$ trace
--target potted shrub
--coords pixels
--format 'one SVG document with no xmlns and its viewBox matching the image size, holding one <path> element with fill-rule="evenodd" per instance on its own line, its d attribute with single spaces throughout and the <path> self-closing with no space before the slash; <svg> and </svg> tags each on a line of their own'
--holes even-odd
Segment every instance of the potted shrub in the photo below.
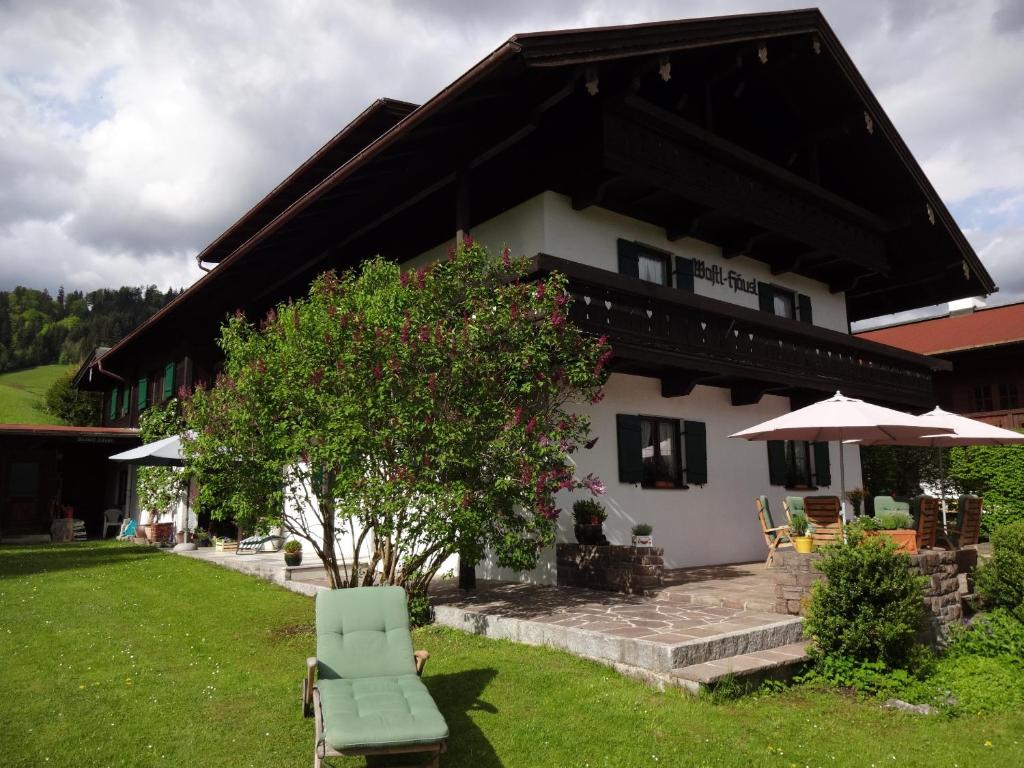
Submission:
<svg viewBox="0 0 1024 768">
<path fill-rule="evenodd" d="M 795 550 L 800 553 L 811 553 L 813 538 L 808 535 L 809 529 L 809 522 L 805 513 L 801 512 L 796 512 L 791 516 L 790 527 L 790 531 Z"/>
<path fill-rule="evenodd" d="M 917 551 L 917 544 L 916 531 L 913 527 L 913 519 L 909 513 L 900 511 L 890 511 L 876 515 L 875 520 L 878 530 L 871 532 L 871 535 L 883 535 L 892 539 L 899 550 L 914 555 Z"/>
<path fill-rule="evenodd" d="M 632 543 L 634 547 L 653 547 L 653 539 L 652 535 L 653 528 L 650 524 L 644 523 L 638 523 L 632 527 Z"/>
<path fill-rule="evenodd" d="M 594 544 L 599 545 L 608 544 L 603 532 L 603 522 L 608 517 L 604 505 L 593 499 L 576 500 L 573 505 L 574 531 L 577 541 L 581 544 Z"/>
<path fill-rule="evenodd" d="M 211 538 L 209 532 L 197 527 L 192 532 L 190 538 L 198 547 L 207 547 L 211 546 Z"/>
<path fill-rule="evenodd" d="M 855 515 L 859 517 L 862 513 L 862 503 L 867 494 L 864 488 L 854 488 L 846 492 L 846 499 L 850 502 Z"/>
<path fill-rule="evenodd" d="M 297 540 L 293 539 L 286 542 L 283 548 L 285 561 L 286 565 L 292 567 L 300 565 L 302 561 L 302 544 Z"/>
</svg>

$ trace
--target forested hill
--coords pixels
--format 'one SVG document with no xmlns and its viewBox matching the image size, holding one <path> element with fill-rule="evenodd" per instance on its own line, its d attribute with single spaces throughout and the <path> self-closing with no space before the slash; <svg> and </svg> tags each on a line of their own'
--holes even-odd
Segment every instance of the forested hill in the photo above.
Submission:
<svg viewBox="0 0 1024 768">
<path fill-rule="evenodd" d="M 78 291 L 66 293 L 62 287 L 55 297 L 48 292 L 19 286 L 11 291 L 0 291 L 0 372 L 47 364 L 64 363 L 79 364 L 95 347 L 114 343 L 179 294 L 181 290 L 159 291 L 156 286 L 102 289 L 85 293 Z"/>
</svg>

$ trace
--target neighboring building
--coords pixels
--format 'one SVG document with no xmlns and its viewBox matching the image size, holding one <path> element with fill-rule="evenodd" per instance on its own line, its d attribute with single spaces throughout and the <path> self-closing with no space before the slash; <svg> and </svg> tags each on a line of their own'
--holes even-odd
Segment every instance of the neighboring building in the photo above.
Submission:
<svg viewBox="0 0 1024 768">
<path fill-rule="evenodd" d="M 890 326 L 856 334 L 862 338 L 949 361 L 953 366 L 952 371 L 938 372 L 935 381 L 937 403 L 944 409 L 1009 429 L 1024 429 L 1024 302 L 995 307 L 985 307 L 978 302 L 968 302 L 962 305 L 951 304 L 949 315 Z"/>
<path fill-rule="evenodd" d="M 373 104 L 198 256 L 212 271 L 83 371 L 80 385 L 104 392 L 109 424 L 135 425 L 138 411 L 217 372 L 217 328 L 237 308 L 256 318 L 277 302 L 305 293 L 310 280 L 325 269 L 350 267 L 377 253 L 410 267 L 437 259 L 465 232 L 496 251 L 505 244 L 533 258 L 537 275 L 556 268 L 569 276 L 575 321 L 591 332 L 608 334 L 616 354 L 604 401 L 588 409 L 599 444 L 580 458 L 582 473 L 593 471 L 605 480 L 610 514 L 605 530 L 613 543 L 627 543 L 633 522 L 651 522 L 669 568 L 764 559 L 764 546 L 754 511 L 754 498 L 767 491 L 777 505 L 788 492 L 838 493 L 837 446 L 735 441 L 728 434 L 837 391 L 917 411 L 933 406 L 932 373 L 950 368 L 944 361 L 850 336 L 850 321 L 996 290 L 993 282 L 819 11 L 797 11 L 514 36 L 422 107 L 383 99 Z M 534 579 L 554 580 L 554 556 L 548 552 Z M 852 454 L 847 462 L 847 486 L 860 485 L 859 462 Z M 560 520 L 560 540 L 572 540 L 571 518 Z M 513 576 L 485 566 L 485 575 Z"/>
<path fill-rule="evenodd" d="M 131 492 L 127 470 L 108 461 L 110 455 L 139 445 L 138 433 L 132 429 L 36 425 L 0 424 L 0 539 L 16 540 L 20 537 L 48 536 L 53 518 L 63 516 L 63 506 L 72 507 L 75 517 L 85 521 L 88 535 L 98 537 L 104 533 L 104 510 L 114 507 L 125 510 Z"/>
</svg>

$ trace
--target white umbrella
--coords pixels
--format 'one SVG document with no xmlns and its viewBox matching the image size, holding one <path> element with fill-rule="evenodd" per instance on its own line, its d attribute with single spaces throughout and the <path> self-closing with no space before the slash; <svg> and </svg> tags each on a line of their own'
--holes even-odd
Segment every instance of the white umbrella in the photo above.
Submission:
<svg viewBox="0 0 1024 768">
<path fill-rule="evenodd" d="M 174 435 L 110 456 L 111 460 L 135 465 L 148 466 L 181 467 L 185 464 L 181 449 L 181 436 Z M 189 489 L 186 489 L 186 499 L 184 529 L 184 545 L 177 545 L 185 549 L 193 549 L 196 545 L 188 543 L 189 503 Z"/>
<path fill-rule="evenodd" d="M 110 456 L 111 460 L 137 465 L 154 466 L 183 466 L 185 462 L 181 452 L 181 439 L 179 435 L 175 435 Z"/>
<path fill-rule="evenodd" d="M 923 420 L 916 416 L 844 396 L 838 390 L 833 397 L 783 415 L 736 433 L 729 437 L 763 441 L 777 440 L 839 441 L 841 493 L 840 497 L 844 520 L 845 518 L 845 471 L 843 442 L 857 440 L 896 440 L 918 438 L 924 435 L 949 433 L 953 430 Z"/>
<path fill-rule="evenodd" d="M 936 429 L 952 430 L 944 434 L 930 434 L 915 438 L 904 438 L 892 440 L 879 438 L 858 440 L 863 445 L 892 445 L 940 448 L 974 445 L 991 445 L 995 446 L 1024 444 L 1024 434 L 1005 429 L 943 410 L 938 407 L 918 417 L 921 422 L 935 425 Z M 939 454 L 940 494 L 942 501 L 943 528 L 946 526 L 945 483 L 945 474 L 941 450 Z"/>
</svg>

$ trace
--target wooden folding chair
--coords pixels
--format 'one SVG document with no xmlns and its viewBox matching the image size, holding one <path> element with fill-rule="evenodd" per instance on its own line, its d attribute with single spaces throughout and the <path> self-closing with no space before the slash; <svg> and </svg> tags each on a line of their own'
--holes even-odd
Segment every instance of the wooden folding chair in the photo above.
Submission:
<svg viewBox="0 0 1024 768">
<path fill-rule="evenodd" d="M 935 548 L 937 541 L 939 526 L 938 522 L 939 516 L 939 504 L 938 499 L 925 495 L 916 498 L 913 505 L 916 509 L 916 525 L 918 550 L 926 548 Z"/>
<path fill-rule="evenodd" d="M 839 497 L 833 496 L 808 496 L 803 499 L 804 512 L 807 517 L 811 527 L 811 534 L 815 548 L 844 541 L 844 531 Z"/>
<path fill-rule="evenodd" d="M 951 549 L 960 549 L 977 545 L 980 534 L 980 525 L 982 509 L 982 499 L 974 495 L 962 495 L 959 500 L 959 506 L 956 524 L 956 528 L 947 531 L 945 536 L 941 537 L 944 543 Z"/>
<path fill-rule="evenodd" d="M 775 552 L 778 548 L 794 547 L 790 537 L 789 525 L 775 526 L 767 497 L 763 495 L 755 500 L 759 520 L 768 550 L 768 554 L 765 564 L 766 569 L 772 564 Z"/>
</svg>

